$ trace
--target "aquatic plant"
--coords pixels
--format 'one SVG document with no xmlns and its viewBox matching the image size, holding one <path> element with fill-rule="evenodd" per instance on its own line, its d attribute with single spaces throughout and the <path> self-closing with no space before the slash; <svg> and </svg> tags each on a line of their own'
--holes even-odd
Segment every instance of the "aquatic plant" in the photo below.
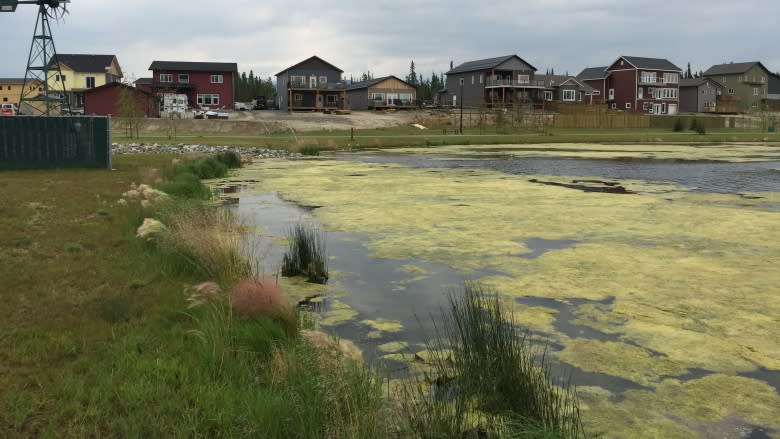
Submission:
<svg viewBox="0 0 780 439">
<path fill-rule="evenodd" d="M 467 282 L 461 292 L 451 292 L 449 296 L 449 313 L 442 316 L 442 322 L 436 325 L 437 334 L 427 343 L 432 372 L 422 380 L 412 380 L 412 386 L 405 386 L 401 422 L 417 437 L 450 437 L 467 435 L 480 431 L 493 434 L 503 431 L 522 436 L 527 429 L 548 434 L 554 437 L 576 438 L 584 436 L 576 392 L 567 385 L 560 387 L 553 383 L 554 375 L 543 350 L 537 349 L 515 324 L 511 310 L 506 310 L 497 293 L 484 289 L 480 284 Z"/>
<path fill-rule="evenodd" d="M 234 151 L 227 151 L 219 153 L 215 155 L 216 160 L 226 165 L 229 169 L 238 168 L 242 167 L 242 160 L 241 155 Z"/>
<path fill-rule="evenodd" d="M 288 233 L 289 246 L 284 255 L 281 269 L 282 275 L 288 277 L 301 275 L 306 277 L 309 282 L 314 283 L 325 284 L 328 279 L 328 272 L 325 251 L 325 241 L 323 236 L 316 229 L 312 229 L 303 224 L 297 224 Z"/>
</svg>

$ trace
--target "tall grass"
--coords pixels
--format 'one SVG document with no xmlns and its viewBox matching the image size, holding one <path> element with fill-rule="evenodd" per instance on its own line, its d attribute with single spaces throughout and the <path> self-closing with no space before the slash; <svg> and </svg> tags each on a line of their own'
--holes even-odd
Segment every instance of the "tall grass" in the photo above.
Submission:
<svg viewBox="0 0 780 439">
<path fill-rule="evenodd" d="M 437 334 L 427 343 L 432 355 L 433 375 L 428 377 L 429 388 L 422 380 L 413 380 L 411 385 L 405 387 L 400 423 L 411 437 L 452 437 L 479 432 L 517 437 L 542 437 L 577 438 L 584 436 L 575 391 L 567 386 L 559 387 L 553 383 L 554 376 L 544 351 L 534 347 L 513 323 L 512 314 L 505 309 L 496 293 L 485 290 L 479 284 L 466 283 L 462 294 L 451 293 L 449 297 L 449 313 L 436 328 Z"/>
<path fill-rule="evenodd" d="M 289 231 L 288 236 L 289 245 L 287 250 L 284 255 L 281 270 L 283 275 L 288 277 L 301 275 L 306 277 L 308 282 L 324 284 L 328 279 L 328 274 L 327 263 L 325 253 L 325 241 L 323 236 L 317 229 L 313 229 L 303 224 L 297 224 Z"/>
</svg>

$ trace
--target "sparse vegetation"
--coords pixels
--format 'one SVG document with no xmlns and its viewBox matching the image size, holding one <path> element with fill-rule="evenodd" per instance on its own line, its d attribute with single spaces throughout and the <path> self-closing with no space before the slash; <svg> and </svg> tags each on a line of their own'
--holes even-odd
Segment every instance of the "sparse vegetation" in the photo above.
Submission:
<svg viewBox="0 0 780 439">
<path fill-rule="evenodd" d="M 327 282 L 328 276 L 327 263 L 325 253 L 325 240 L 318 230 L 309 227 L 303 224 L 297 224 L 288 232 L 289 247 L 283 258 L 281 271 L 283 276 L 305 276 L 309 282 L 323 284 Z"/>
<path fill-rule="evenodd" d="M 673 129 L 674 132 L 683 132 L 684 130 L 684 124 L 681 118 L 677 118 L 675 121 Z"/>
</svg>

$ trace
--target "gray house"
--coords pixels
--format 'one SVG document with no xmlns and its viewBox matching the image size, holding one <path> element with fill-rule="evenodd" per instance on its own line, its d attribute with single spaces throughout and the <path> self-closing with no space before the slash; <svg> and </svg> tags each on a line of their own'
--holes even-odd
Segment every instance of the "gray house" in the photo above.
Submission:
<svg viewBox="0 0 780 439">
<path fill-rule="evenodd" d="M 749 62 L 733 63 L 714 65 L 704 72 L 703 76 L 713 79 L 724 87 L 723 96 L 721 100 L 721 110 L 745 112 L 756 111 L 760 109 L 763 102 L 768 96 L 768 83 L 770 72 L 760 61 Z"/>
<path fill-rule="evenodd" d="M 280 109 L 292 111 L 301 110 L 321 110 L 346 109 L 346 85 L 342 78 L 343 70 L 327 62 L 316 56 L 311 57 L 276 74 L 277 102 Z"/>
<path fill-rule="evenodd" d="M 347 99 L 349 107 L 354 110 L 381 109 L 411 109 L 417 107 L 416 96 L 416 88 L 410 84 L 392 75 L 351 84 L 347 89 Z"/>
<path fill-rule="evenodd" d="M 535 80 L 536 84 L 544 87 L 544 101 L 551 102 L 574 103 L 590 103 L 590 98 L 596 90 L 573 76 L 557 75 L 536 75 Z"/>
<path fill-rule="evenodd" d="M 717 112 L 717 102 L 722 94 L 723 86 L 711 78 L 701 77 L 702 78 L 681 79 L 679 86 L 680 112 L 693 112 L 697 113 L 706 112 Z"/>
<path fill-rule="evenodd" d="M 772 73 L 769 76 L 768 94 L 767 98 L 774 107 L 780 107 L 780 75 Z"/>
<path fill-rule="evenodd" d="M 500 57 L 471 61 L 462 64 L 452 69 L 446 73 L 445 88 L 440 91 L 440 101 L 442 105 L 456 107 L 462 104 L 466 106 L 474 106 L 505 107 L 517 102 L 526 103 L 541 103 L 544 97 L 544 86 L 536 84 L 534 76 L 537 69 L 515 54 Z"/>
</svg>

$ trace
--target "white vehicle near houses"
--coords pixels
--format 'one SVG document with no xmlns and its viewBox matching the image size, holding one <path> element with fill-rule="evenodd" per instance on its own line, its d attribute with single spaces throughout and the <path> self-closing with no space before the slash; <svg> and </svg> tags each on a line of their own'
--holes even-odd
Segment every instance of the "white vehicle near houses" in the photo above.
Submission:
<svg viewBox="0 0 780 439">
<path fill-rule="evenodd" d="M 162 111 L 170 117 L 171 116 L 176 115 L 180 117 L 187 111 L 188 103 L 188 98 L 186 94 L 179 94 L 167 93 L 162 95 Z"/>
<path fill-rule="evenodd" d="M 3 103 L 1 108 L 0 111 L 0 116 L 12 116 L 17 115 L 19 111 L 15 104 L 9 103 Z"/>
<path fill-rule="evenodd" d="M 246 103 L 242 102 L 235 102 L 234 105 L 234 110 L 239 111 L 248 111 L 253 109 L 253 105 L 251 104 Z"/>
</svg>

